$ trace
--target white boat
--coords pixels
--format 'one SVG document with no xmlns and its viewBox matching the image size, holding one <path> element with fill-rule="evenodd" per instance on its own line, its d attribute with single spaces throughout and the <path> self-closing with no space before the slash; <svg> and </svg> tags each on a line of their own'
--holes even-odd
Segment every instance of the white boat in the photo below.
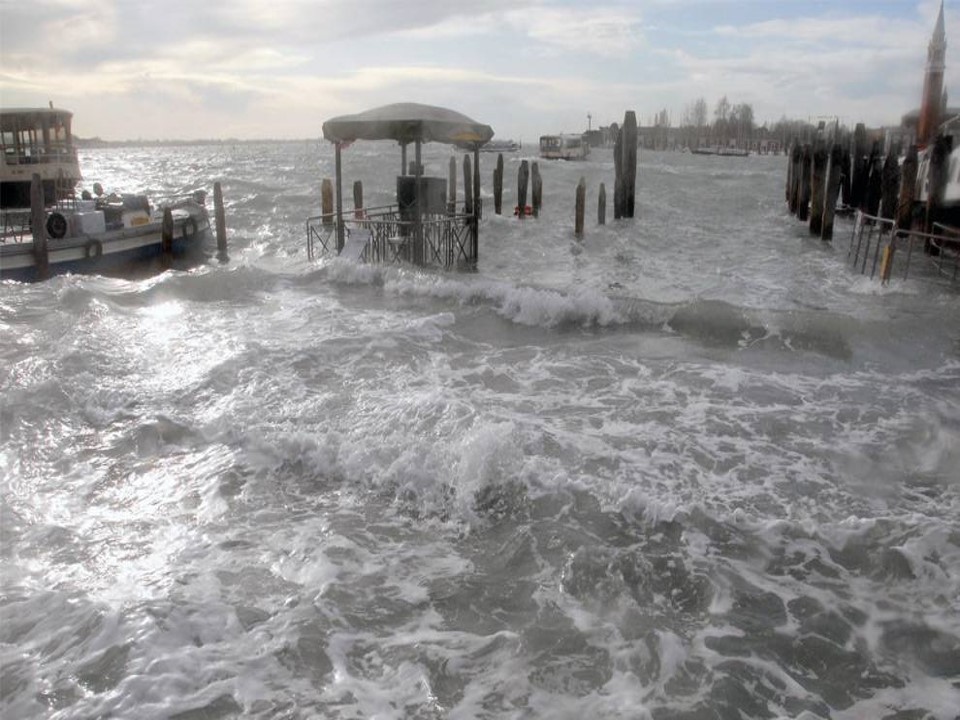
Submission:
<svg viewBox="0 0 960 720">
<path fill-rule="evenodd" d="M 489 153 L 508 153 L 515 152 L 521 149 L 521 145 L 512 140 L 492 140 L 480 148 L 480 152 Z"/>
<path fill-rule="evenodd" d="M 51 107 L 44 108 L 0 109 L 0 195 L 0 208 L 30 208 L 30 188 L 33 175 L 38 173 L 42 179 L 45 202 L 51 204 L 57 200 L 58 194 L 71 191 L 82 178 L 71 132 L 72 112 Z"/>
<path fill-rule="evenodd" d="M 3 233 L 0 237 L 0 280 L 35 281 L 50 275 L 70 273 L 125 274 L 151 261 L 162 259 L 188 261 L 199 259 L 211 242 L 211 223 L 205 204 L 205 193 L 198 191 L 193 197 L 173 203 L 165 208 L 151 209 L 146 196 L 129 195 L 104 197 L 96 200 L 67 200 L 45 209 L 45 243 L 38 247 L 30 230 L 31 210 L 7 210 L 3 212 Z M 170 210 L 169 228 L 164 232 L 164 210 Z"/>
<path fill-rule="evenodd" d="M 562 134 L 558 135 L 545 135 L 540 137 L 540 157 L 547 159 L 582 160 L 588 158 L 590 148 L 581 135 L 571 134 Z"/>
</svg>

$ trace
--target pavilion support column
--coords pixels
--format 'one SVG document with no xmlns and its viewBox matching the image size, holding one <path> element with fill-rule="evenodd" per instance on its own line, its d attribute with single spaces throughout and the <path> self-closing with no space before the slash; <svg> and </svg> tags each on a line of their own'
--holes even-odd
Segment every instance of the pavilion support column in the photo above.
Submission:
<svg viewBox="0 0 960 720">
<path fill-rule="evenodd" d="M 407 143 L 401 143 L 401 176 L 407 176 Z"/>
<path fill-rule="evenodd" d="M 479 233 L 479 223 L 481 215 L 480 184 L 480 171 L 479 144 L 474 149 L 474 181 L 473 185 L 474 201 L 474 220 L 472 238 L 472 261 L 477 263 L 478 259 Z"/>
<path fill-rule="evenodd" d="M 336 207 L 337 221 L 336 230 L 338 255 L 344 247 L 344 240 L 342 190 L 341 144 L 339 141 L 335 143 L 335 172 L 336 194 Z"/>
<path fill-rule="evenodd" d="M 424 241 L 422 223 L 422 204 L 421 195 L 423 191 L 422 174 L 422 141 L 418 138 L 415 142 L 415 156 L 414 161 L 415 165 L 414 172 L 416 192 L 415 193 L 415 223 L 413 253 L 412 261 L 418 265 L 422 265 L 423 261 Z"/>
</svg>

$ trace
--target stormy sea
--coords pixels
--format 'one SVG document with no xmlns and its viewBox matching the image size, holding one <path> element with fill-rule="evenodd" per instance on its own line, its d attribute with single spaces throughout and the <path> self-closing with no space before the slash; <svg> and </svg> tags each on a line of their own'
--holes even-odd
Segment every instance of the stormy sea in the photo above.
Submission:
<svg viewBox="0 0 960 720">
<path fill-rule="evenodd" d="M 823 243 L 786 212 L 784 156 L 726 157 L 640 152 L 635 219 L 596 224 L 599 184 L 613 197 L 612 151 L 597 149 L 587 162 L 539 162 L 545 197 L 540 218 L 514 218 L 518 163 L 538 158 L 532 146 L 505 156 L 505 214 L 495 216 L 490 182 L 495 156 L 481 154 L 484 209 L 476 272 L 448 272 L 307 258 L 304 220 L 320 212 L 320 179 L 334 175 L 331 145 L 307 142 L 82 150 L 83 185 L 163 197 L 223 183 L 231 260 L 133 277 L 63 276 L 35 284 L 0 282 L 0 712 L 4 719 L 450 718 L 951 720 L 960 714 L 960 298 L 924 256 L 914 257 L 910 275 L 883 285 L 847 263 L 852 220 L 838 217 L 834 242 Z M 343 153 L 345 191 L 362 179 L 368 206 L 392 203 L 401 154 L 394 143 L 357 143 Z M 574 189 L 581 176 L 587 184 L 587 222 L 583 240 L 574 238 Z M 426 174 L 445 178 L 451 148 L 426 145 Z"/>
</svg>

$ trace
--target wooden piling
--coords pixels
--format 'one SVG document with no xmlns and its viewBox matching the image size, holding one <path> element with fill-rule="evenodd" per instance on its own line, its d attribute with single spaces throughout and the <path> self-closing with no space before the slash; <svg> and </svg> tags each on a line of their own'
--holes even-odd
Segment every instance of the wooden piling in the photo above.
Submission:
<svg viewBox="0 0 960 720">
<path fill-rule="evenodd" d="M 841 203 L 845 206 L 852 207 L 851 188 L 851 172 L 852 174 L 851 154 L 849 148 L 842 149 L 841 166 L 840 164 L 841 175 L 840 185 L 841 191 Z"/>
<path fill-rule="evenodd" d="M 575 236 L 579 239 L 583 237 L 585 208 L 585 199 L 586 187 L 585 178 L 581 177 L 576 188 L 575 215 Z"/>
<path fill-rule="evenodd" d="M 811 235 L 821 236 L 824 206 L 826 175 L 828 155 L 824 142 L 820 139 L 815 146 L 812 157 L 811 186 L 811 200 L 809 230 Z"/>
<path fill-rule="evenodd" d="M 938 221 L 946 183 L 949 157 L 952 149 L 952 139 L 941 134 L 934 139 L 930 155 L 928 170 L 928 196 L 925 211 L 925 231 L 929 233 L 933 231 L 933 224 Z"/>
<path fill-rule="evenodd" d="M 334 203 L 333 198 L 333 187 L 332 180 L 328 178 L 323 178 L 321 185 L 321 203 L 322 221 L 324 225 L 330 225 L 333 221 L 333 207 Z"/>
<path fill-rule="evenodd" d="M 844 151 L 839 143 L 834 143 L 831 149 L 823 207 L 823 213 L 821 235 L 821 241 L 832 241 L 835 212 L 840 189 Z"/>
<path fill-rule="evenodd" d="M 606 209 L 606 195 L 605 184 L 601 183 L 599 188 L 598 201 L 598 225 L 605 225 Z"/>
<path fill-rule="evenodd" d="M 532 201 L 533 217 L 539 217 L 542 205 L 542 179 L 540 174 L 538 162 L 533 160 L 531 168 L 532 194 Z"/>
<path fill-rule="evenodd" d="M 361 180 L 354 181 L 353 188 L 354 214 L 355 219 L 362 219 L 364 216 L 363 185 Z"/>
<path fill-rule="evenodd" d="M 799 206 L 800 186 L 802 163 L 802 147 L 799 142 L 795 142 L 791 151 L 791 184 L 789 200 L 789 210 L 791 214 L 797 215 Z"/>
<path fill-rule="evenodd" d="M 172 257 L 173 245 L 174 223 L 171 209 L 167 206 L 163 211 L 161 227 L 161 251 L 163 256 L 167 258 Z"/>
<path fill-rule="evenodd" d="M 472 181 L 473 177 L 471 167 L 471 160 L 469 155 L 465 154 L 463 162 L 464 196 L 466 214 L 473 215 L 473 200 Z"/>
<path fill-rule="evenodd" d="M 791 147 L 790 151 L 788 155 L 787 166 L 785 189 L 785 200 L 789 205 L 791 198 L 791 194 L 793 186 L 793 163 L 792 154 L 796 141 L 794 143 Z"/>
<path fill-rule="evenodd" d="M 887 219 L 896 220 L 898 212 L 901 173 L 898 160 L 899 154 L 899 148 L 894 147 L 887 155 L 882 168 L 881 181 L 881 193 L 880 216 Z"/>
<path fill-rule="evenodd" d="M 797 212 L 797 217 L 800 221 L 807 222 L 809 215 L 809 208 L 811 192 L 812 160 L 812 151 L 809 144 L 805 144 L 802 153 L 799 182 Z"/>
<path fill-rule="evenodd" d="M 455 156 L 451 156 L 449 161 L 448 170 L 448 211 L 451 215 L 456 213 L 457 187 L 457 164 Z"/>
<path fill-rule="evenodd" d="M 31 230 L 33 241 L 33 254 L 37 278 L 41 280 L 49 278 L 49 259 L 46 230 L 46 216 L 42 180 L 38 173 L 33 173 L 31 180 Z"/>
<path fill-rule="evenodd" d="M 918 150 L 914 143 L 908 149 L 901 168 L 901 183 L 897 214 L 896 228 L 908 231 L 912 229 L 916 184 L 918 169 Z"/>
<path fill-rule="evenodd" d="M 622 216 L 626 218 L 633 218 L 635 214 L 635 197 L 637 166 L 637 124 L 635 111 L 626 111 L 624 118 L 624 123 L 621 130 L 623 137 L 622 149 L 623 201 Z"/>
<path fill-rule="evenodd" d="M 222 190 L 220 181 L 214 182 L 214 202 L 218 259 L 222 262 L 228 261 L 225 215 Z"/>
<path fill-rule="evenodd" d="M 497 162 L 493 174 L 494 211 L 496 215 L 502 215 L 503 172 L 503 156 L 501 152 L 497 158 Z"/>
<path fill-rule="evenodd" d="M 861 209 L 865 206 L 870 165 L 867 155 L 866 132 L 864 123 L 858 123 L 855 129 L 852 156 L 852 173 L 850 197 L 850 206 Z"/>
<path fill-rule="evenodd" d="M 517 203 L 516 213 L 521 220 L 525 218 L 525 213 L 528 187 L 529 171 L 528 160 L 523 160 L 520 165 L 518 171 L 518 180 Z"/>
<path fill-rule="evenodd" d="M 875 216 L 879 215 L 880 204 L 882 193 L 882 176 L 883 164 L 878 144 L 874 143 L 873 149 L 871 151 L 868 162 L 869 169 L 865 196 L 862 208 L 868 215 Z"/>
</svg>

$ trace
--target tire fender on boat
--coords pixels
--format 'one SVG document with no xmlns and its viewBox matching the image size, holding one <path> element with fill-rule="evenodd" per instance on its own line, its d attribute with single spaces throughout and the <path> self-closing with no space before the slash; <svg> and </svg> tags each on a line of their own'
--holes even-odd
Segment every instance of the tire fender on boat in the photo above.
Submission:
<svg viewBox="0 0 960 720">
<path fill-rule="evenodd" d="M 196 220 L 192 215 L 184 220 L 182 228 L 182 237 L 186 240 L 192 240 L 198 232 L 198 225 Z"/>
<path fill-rule="evenodd" d="M 46 230 L 49 237 L 53 239 L 60 239 L 66 236 L 68 226 L 67 221 L 63 214 L 59 212 L 53 212 L 49 214 L 46 223 Z"/>
<path fill-rule="evenodd" d="M 85 244 L 85 258 L 89 259 L 92 258 L 98 258 L 102 256 L 103 250 L 102 242 L 98 239 L 92 238 Z"/>
</svg>

